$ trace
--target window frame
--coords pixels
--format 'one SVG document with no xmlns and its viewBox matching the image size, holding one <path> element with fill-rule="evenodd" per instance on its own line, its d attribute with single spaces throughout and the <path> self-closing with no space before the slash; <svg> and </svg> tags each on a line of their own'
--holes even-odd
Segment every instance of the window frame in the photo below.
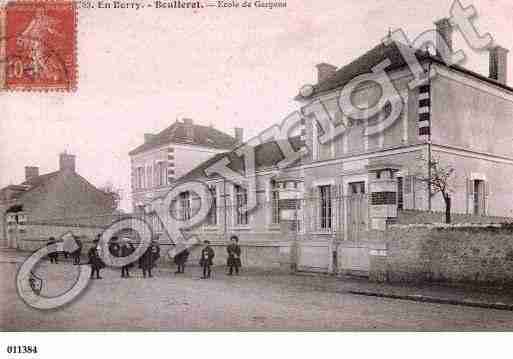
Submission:
<svg viewBox="0 0 513 359">
<path fill-rule="evenodd" d="M 271 180 L 270 183 L 270 219 L 270 224 L 274 226 L 279 225 L 280 225 L 281 221 L 280 214 L 280 209 L 279 202 L 280 198 L 279 193 L 280 195 L 279 185 L 275 180 Z"/>
<path fill-rule="evenodd" d="M 332 185 L 318 185 L 319 201 L 319 210 L 318 214 L 319 224 L 319 230 L 328 232 L 333 230 L 333 208 L 332 189 Z"/>
<path fill-rule="evenodd" d="M 207 217 L 206 225 L 210 227 L 215 227 L 219 225 L 218 217 L 217 194 L 218 190 L 216 185 L 215 184 L 213 185 L 209 185 L 208 187 L 210 191 L 212 199 L 211 206 L 208 214 Z"/>
<path fill-rule="evenodd" d="M 249 217 L 247 209 L 248 202 L 248 198 L 247 189 L 245 189 L 241 186 L 237 185 L 234 185 L 234 194 L 235 224 L 237 226 L 245 226 L 249 225 Z M 239 209 L 244 209 L 245 207 L 245 211 L 243 212 Z"/>
<path fill-rule="evenodd" d="M 191 219 L 192 213 L 192 206 L 191 193 L 188 191 L 184 192 L 179 193 L 179 205 L 180 213 L 179 211 L 180 217 L 179 215 L 180 220 L 185 221 L 187 221 Z"/>
</svg>

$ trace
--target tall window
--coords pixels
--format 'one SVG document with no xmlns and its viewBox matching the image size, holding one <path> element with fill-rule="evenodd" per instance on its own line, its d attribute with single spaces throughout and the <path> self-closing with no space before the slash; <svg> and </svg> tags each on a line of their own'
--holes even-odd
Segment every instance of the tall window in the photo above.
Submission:
<svg viewBox="0 0 513 359">
<path fill-rule="evenodd" d="M 140 181 L 141 187 L 139 188 L 146 188 L 146 179 L 144 166 L 139 168 L 140 172 Z"/>
<path fill-rule="evenodd" d="M 279 198 L 279 190 L 278 185 L 273 179 L 271 182 L 271 223 L 274 224 L 278 224 L 280 223 L 280 219 Z"/>
<path fill-rule="evenodd" d="M 183 192 L 179 194 L 180 202 L 180 207 L 179 205 L 180 211 L 180 218 L 183 222 L 184 221 L 190 220 L 191 216 L 191 199 L 190 192 Z"/>
<path fill-rule="evenodd" d="M 207 220 L 208 225 L 214 226 L 218 224 L 217 221 L 217 193 L 216 186 L 214 185 L 209 187 L 212 199 L 212 203 L 211 208 L 208 215 Z"/>
<path fill-rule="evenodd" d="M 148 166 L 146 170 L 146 175 L 147 179 L 146 180 L 146 184 L 147 188 L 151 188 L 152 186 L 152 167 L 150 166 Z"/>
<path fill-rule="evenodd" d="M 158 162 L 154 167 L 154 182 L 155 186 L 164 186 L 166 183 L 166 166 L 165 162 Z"/>
<path fill-rule="evenodd" d="M 397 177 L 397 209 L 399 210 L 403 210 L 404 206 L 404 188 L 403 177 Z"/>
<path fill-rule="evenodd" d="M 472 187 L 473 193 L 473 214 L 476 215 L 484 215 L 486 206 L 485 203 L 485 182 L 482 180 L 473 180 L 472 183 L 473 189 Z"/>
<path fill-rule="evenodd" d="M 167 167 L 165 162 L 161 162 L 160 165 L 161 165 L 160 172 L 160 177 L 161 185 L 166 185 L 167 179 Z"/>
<path fill-rule="evenodd" d="M 136 170 L 136 187 L 137 189 L 141 189 L 144 188 L 144 168 L 142 167 L 138 167 Z"/>
<path fill-rule="evenodd" d="M 235 187 L 235 193 L 236 225 L 248 225 L 247 200 L 247 190 L 237 185 Z"/>
<path fill-rule="evenodd" d="M 155 186 L 156 187 L 160 186 L 160 178 L 159 173 L 160 167 L 160 163 L 156 163 L 153 167 L 153 182 Z"/>
<path fill-rule="evenodd" d="M 330 230 L 332 227 L 332 206 L 331 189 L 330 185 L 319 186 L 320 202 L 320 225 L 321 229 L 326 230 Z"/>
</svg>

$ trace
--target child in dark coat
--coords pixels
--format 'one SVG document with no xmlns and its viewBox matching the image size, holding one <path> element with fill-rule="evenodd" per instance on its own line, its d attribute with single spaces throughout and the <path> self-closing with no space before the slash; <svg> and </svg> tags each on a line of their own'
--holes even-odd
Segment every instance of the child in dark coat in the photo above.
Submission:
<svg viewBox="0 0 513 359">
<path fill-rule="evenodd" d="M 97 246 L 99 241 L 96 239 L 93 243 L 93 247 L 88 251 L 89 264 L 91 265 L 92 270 L 91 275 L 91 279 L 94 279 L 94 275 L 96 272 L 96 279 L 102 279 L 102 277 L 100 277 L 100 270 L 105 267 L 105 265 L 102 260 L 99 253 Z"/>
<path fill-rule="evenodd" d="M 177 270 L 175 273 L 177 274 L 184 273 L 185 265 L 187 261 L 189 254 L 189 252 L 187 248 L 186 248 L 175 256 L 174 259 L 175 263 L 177 266 Z"/>
<path fill-rule="evenodd" d="M 213 264 L 213 258 L 215 257 L 215 253 L 214 250 L 210 247 L 210 243 L 207 239 L 205 242 L 204 240 L 205 247 L 201 250 L 200 265 L 202 266 L 203 270 L 203 275 L 202 279 L 206 279 L 211 277 L 211 267 Z"/>
<path fill-rule="evenodd" d="M 160 257 L 160 248 L 157 244 L 153 242 L 139 259 L 139 266 L 143 272 L 143 277 L 146 278 L 146 274 L 148 274 L 148 277 L 152 277 L 152 269 L 155 265 L 157 261 Z"/>
<path fill-rule="evenodd" d="M 233 271 L 235 268 L 235 272 L 237 276 L 239 273 L 239 269 L 241 265 L 241 258 L 240 260 L 241 253 L 241 249 L 238 243 L 239 240 L 237 236 L 233 235 L 231 238 L 231 243 L 227 246 L 227 250 L 228 254 L 227 264 L 229 268 L 229 272 L 228 275 L 233 275 Z"/>
</svg>

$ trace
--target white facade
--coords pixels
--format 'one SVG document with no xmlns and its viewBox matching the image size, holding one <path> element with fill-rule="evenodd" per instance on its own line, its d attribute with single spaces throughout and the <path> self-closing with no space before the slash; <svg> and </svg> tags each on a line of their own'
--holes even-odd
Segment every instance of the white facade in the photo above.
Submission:
<svg viewBox="0 0 513 359">
<path fill-rule="evenodd" d="M 182 176 L 198 165 L 219 153 L 227 152 L 223 149 L 208 148 L 203 146 L 170 143 L 169 144 L 140 153 L 131 156 L 131 171 L 132 203 L 134 211 L 139 211 L 151 204 L 152 200 L 168 191 L 176 179 Z"/>
</svg>

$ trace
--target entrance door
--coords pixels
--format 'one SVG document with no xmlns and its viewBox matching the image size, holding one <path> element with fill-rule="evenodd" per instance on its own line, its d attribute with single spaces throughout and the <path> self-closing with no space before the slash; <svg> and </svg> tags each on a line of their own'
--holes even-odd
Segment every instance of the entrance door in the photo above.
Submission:
<svg viewBox="0 0 513 359">
<path fill-rule="evenodd" d="M 360 233 L 366 229 L 367 223 L 367 198 L 365 192 L 365 182 L 354 182 L 349 184 L 347 202 L 347 208 L 348 240 L 352 241 L 356 241 L 360 239 Z"/>
<path fill-rule="evenodd" d="M 483 215 L 486 213 L 485 208 L 486 208 L 485 197 L 485 182 L 482 180 L 474 180 L 473 182 L 472 180 L 473 192 L 473 196 L 472 200 L 473 204 L 473 214 L 476 215 Z"/>
</svg>

